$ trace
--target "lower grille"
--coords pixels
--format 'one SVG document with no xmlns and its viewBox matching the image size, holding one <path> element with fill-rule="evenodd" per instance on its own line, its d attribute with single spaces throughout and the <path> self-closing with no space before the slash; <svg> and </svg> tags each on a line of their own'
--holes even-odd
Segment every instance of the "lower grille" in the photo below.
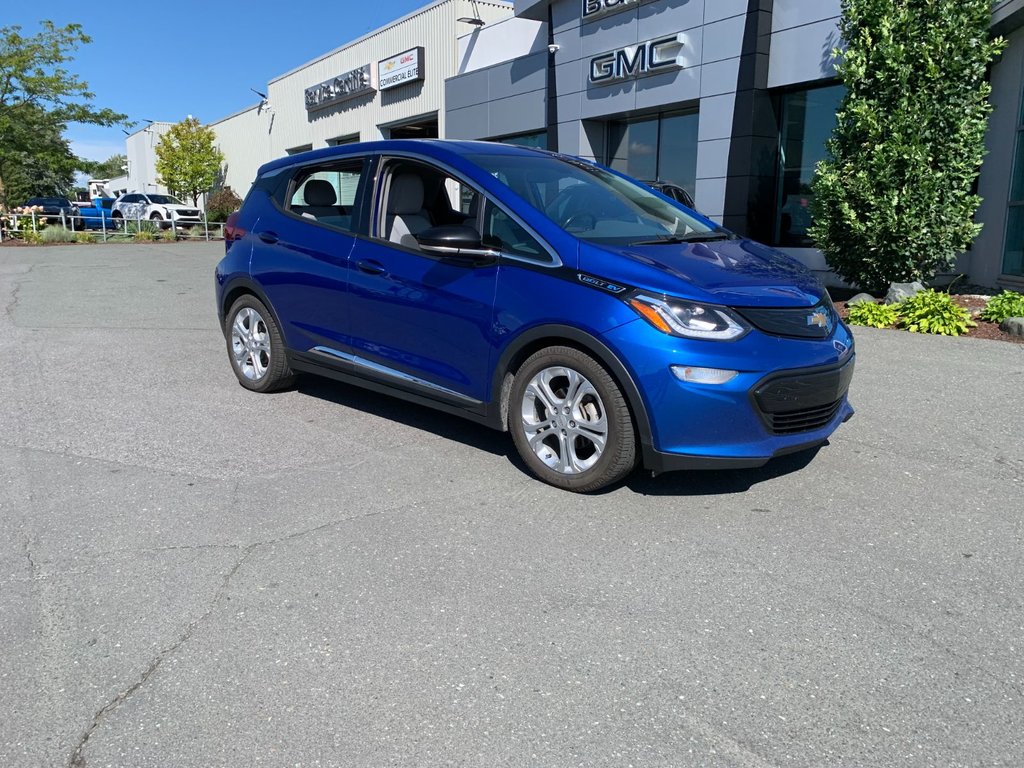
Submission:
<svg viewBox="0 0 1024 768">
<path fill-rule="evenodd" d="M 840 408 L 851 381 L 854 369 L 854 357 L 844 365 L 823 371 L 817 370 L 771 377 L 756 387 L 753 392 L 753 400 L 769 430 L 775 435 L 786 435 L 820 429 L 833 419 Z"/>
<path fill-rule="evenodd" d="M 827 424 L 834 417 L 841 405 L 842 400 L 838 400 L 828 405 L 785 413 L 765 414 L 765 418 L 773 434 L 780 435 L 792 434 L 819 429 Z"/>
</svg>

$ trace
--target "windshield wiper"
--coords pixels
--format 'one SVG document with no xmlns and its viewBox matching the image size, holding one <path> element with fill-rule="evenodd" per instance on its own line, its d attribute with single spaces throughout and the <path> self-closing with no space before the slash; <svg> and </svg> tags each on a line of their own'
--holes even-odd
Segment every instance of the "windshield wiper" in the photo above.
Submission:
<svg viewBox="0 0 1024 768">
<path fill-rule="evenodd" d="M 708 242 L 733 239 L 735 237 L 731 233 L 720 231 L 714 231 L 712 232 L 695 232 L 684 235 L 667 235 L 659 237 L 655 239 L 635 241 L 630 245 L 663 245 Z"/>
</svg>

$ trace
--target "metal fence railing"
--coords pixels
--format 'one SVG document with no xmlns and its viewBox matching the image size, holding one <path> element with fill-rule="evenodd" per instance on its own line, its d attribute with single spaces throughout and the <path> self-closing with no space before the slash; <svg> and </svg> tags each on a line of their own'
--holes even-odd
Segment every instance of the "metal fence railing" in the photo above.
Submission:
<svg viewBox="0 0 1024 768">
<path fill-rule="evenodd" d="M 0 214 L 0 241 L 15 239 L 36 243 L 141 241 L 214 240 L 223 239 L 225 222 L 208 221 L 204 215 L 201 221 L 179 222 L 173 219 L 167 220 L 146 219 L 139 216 L 133 219 L 115 218 L 108 216 L 72 216 L 63 212 L 59 215 L 45 215 L 38 212 Z"/>
</svg>

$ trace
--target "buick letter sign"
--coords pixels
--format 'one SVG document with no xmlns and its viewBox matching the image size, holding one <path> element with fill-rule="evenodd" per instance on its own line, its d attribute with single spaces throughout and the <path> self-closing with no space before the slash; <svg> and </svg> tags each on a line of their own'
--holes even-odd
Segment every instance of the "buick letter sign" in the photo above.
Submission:
<svg viewBox="0 0 1024 768">
<path fill-rule="evenodd" d="M 582 20 L 587 21 L 597 18 L 606 14 L 625 9 L 625 8 L 639 4 L 640 0 L 582 0 Z"/>
<path fill-rule="evenodd" d="M 375 92 L 371 85 L 370 63 L 359 68 L 343 74 L 332 79 L 305 89 L 305 104 L 307 111 L 317 110 L 364 94 Z"/>
<path fill-rule="evenodd" d="M 682 53 L 684 34 L 679 34 L 626 47 L 594 57 L 590 61 L 589 81 L 594 84 L 603 84 L 661 71 L 671 67 L 682 68 L 684 64 Z"/>
<path fill-rule="evenodd" d="M 424 47 L 418 47 L 378 62 L 378 87 L 380 91 L 387 90 L 411 82 L 424 80 Z"/>
</svg>

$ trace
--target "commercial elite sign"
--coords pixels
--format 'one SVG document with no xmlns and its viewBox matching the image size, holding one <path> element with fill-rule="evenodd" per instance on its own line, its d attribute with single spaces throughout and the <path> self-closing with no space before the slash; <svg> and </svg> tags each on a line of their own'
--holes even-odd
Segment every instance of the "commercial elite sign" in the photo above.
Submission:
<svg viewBox="0 0 1024 768">
<path fill-rule="evenodd" d="M 417 47 L 378 62 L 378 89 L 382 91 L 416 81 L 424 80 L 424 47 Z"/>
<path fill-rule="evenodd" d="M 347 72 L 336 77 L 305 89 L 305 105 L 308 112 L 327 107 L 367 93 L 374 93 L 375 89 L 371 85 L 371 77 L 370 64 L 365 64 L 360 68 Z"/>
<path fill-rule="evenodd" d="M 628 79 L 686 66 L 683 56 L 684 40 L 684 33 L 674 35 L 625 47 L 593 57 L 590 61 L 589 81 L 593 84 L 605 84 L 620 80 Z"/>
</svg>

